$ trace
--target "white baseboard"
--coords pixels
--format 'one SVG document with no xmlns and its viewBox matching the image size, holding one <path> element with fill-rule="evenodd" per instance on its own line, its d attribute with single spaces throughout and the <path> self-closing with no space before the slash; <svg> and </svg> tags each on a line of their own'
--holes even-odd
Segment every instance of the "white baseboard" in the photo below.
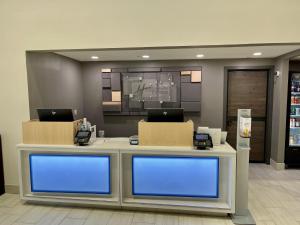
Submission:
<svg viewBox="0 0 300 225">
<path fill-rule="evenodd" d="M 273 168 L 277 170 L 284 170 L 285 168 L 285 163 L 279 163 L 275 161 L 272 159 L 270 159 L 270 163 Z"/>
<path fill-rule="evenodd" d="M 19 194 L 19 186 L 17 185 L 5 185 L 5 193 L 14 194 Z"/>
</svg>

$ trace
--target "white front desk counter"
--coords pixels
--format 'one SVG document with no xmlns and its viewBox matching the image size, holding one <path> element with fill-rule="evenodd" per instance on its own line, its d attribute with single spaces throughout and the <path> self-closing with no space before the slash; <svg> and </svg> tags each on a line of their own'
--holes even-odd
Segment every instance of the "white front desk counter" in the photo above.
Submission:
<svg viewBox="0 0 300 225">
<path fill-rule="evenodd" d="M 76 205 L 84 205 L 134 209 L 200 212 L 235 213 L 236 157 L 236 151 L 228 144 L 217 146 L 210 150 L 195 150 L 191 147 L 135 146 L 129 145 L 128 138 L 106 138 L 98 140 L 92 145 L 83 147 L 63 145 L 37 145 L 19 144 L 17 147 L 19 155 L 20 191 L 21 199 L 29 202 L 62 203 Z"/>
</svg>

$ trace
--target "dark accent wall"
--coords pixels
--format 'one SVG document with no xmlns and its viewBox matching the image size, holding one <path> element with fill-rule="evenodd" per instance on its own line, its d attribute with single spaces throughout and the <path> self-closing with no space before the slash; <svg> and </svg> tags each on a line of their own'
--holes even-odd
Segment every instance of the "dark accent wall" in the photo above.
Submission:
<svg viewBox="0 0 300 225">
<path fill-rule="evenodd" d="M 223 127 L 223 104 L 225 100 L 224 97 L 224 67 L 243 67 L 266 66 L 275 65 L 272 59 L 231 59 L 229 60 L 191 60 L 169 61 L 141 61 L 131 62 L 82 62 L 84 91 L 84 112 L 88 119 L 93 123 L 97 124 L 97 130 L 105 130 L 105 135 L 115 137 L 128 136 L 137 134 L 137 127 L 138 121 L 144 118 L 143 116 L 103 116 L 101 104 L 102 95 L 101 90 L 101 69 L 104 68 L 152 67 L 189 66 L 198 66 L 202 68 L 201 101 L 201 114 L 186 114 L 186 119 L 193 119 L 195 126 Z"/>
<path fill-rule="evenodd" d="M 30 114 L 32 119 L 37 118 L 36 108 L 70 108 L 78 110 L 77 118 L 87 117 L 90 122 L 97 125 L 97 130 L 105 130 L 105 135 L 109 137 L 115 137 L 128 136 L 137 134 L 137 129 L 138 121 L 144 118 L 143 116 L 104 116 L 102 110 L 102 93 L 101 88 L 102 84 L 101 73 L 101 68 L 130 68 L 153 67 L 202 67 L 201 100 L 200 105 L 201 113 L 192 113 L 186 114 L 186 120 L 193 119 L 195 126 L 223 127 L 223 112 L 226 90 L 224 76 L 224 67 L 241 67 L 266 66 L 275 65 L 272 59 L 249 59 L 207 60 L 147 61 L 97 62 L 78 62 L 69 58 L 50 53 L 38 53 L 28 52 L 27 58 L 28 84 L 29 92 Z"/>
<path fill-rule="evenodd" d="M 102 97 L 101 78 L 100 76 L 101 72 L 101 68 L 99 71 L 99 67 L 97 64 L 91 63 L 84 63 L 82 64 L 83 96 L 83 103 L 84 115 L 92 124 L 96 124 L 97 126 L 97 130 L 103 130 L 103 126 L 104 122 L 102 108 Z"/>
<path fill-rule="evenodd" d="M 77 112 L 76 118 L 83 118 L 83 93 L 81 64 L 74 60 L 51 53 L 38 53 L 28 52 L 26 55 L 27 70 L 28 78 L 28 86 L 30 110 L 30 119 L 37 119 L 37 115 L 36 108 L 71 108 L 78 111 Z"/>
</svg>

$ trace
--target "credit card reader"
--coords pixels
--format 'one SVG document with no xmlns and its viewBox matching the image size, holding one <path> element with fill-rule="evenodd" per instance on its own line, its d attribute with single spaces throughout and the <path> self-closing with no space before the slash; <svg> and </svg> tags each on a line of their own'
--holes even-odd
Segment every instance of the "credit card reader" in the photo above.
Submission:
<svg viewBox="0 0 300 225">
<path fill-rule="evenodd" d="M 213 143 L 210 135 L 206 133 L 198 133 L 194 132 L 194 139 L 193 137 L 194 146 L 198 149 L 203 150 L 208 149 L 213 147 Z"/>
<path fill-rule="evenodd" d="M 87 130 L 84 131 L 80 130 L 78 131 L 77 132 L 75 138 L 75 143 L 80 145 L 81 146 L 88 145 L 91 137 L 91 131 Z"/>
</svg>

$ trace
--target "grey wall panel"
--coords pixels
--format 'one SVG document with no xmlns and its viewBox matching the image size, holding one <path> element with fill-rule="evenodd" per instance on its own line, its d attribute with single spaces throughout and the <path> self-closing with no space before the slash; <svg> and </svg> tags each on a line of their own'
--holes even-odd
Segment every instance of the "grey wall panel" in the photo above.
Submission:
<svg viewBox="0 0 300 225">
<path fill-rule="evenodd" d="M 101 72 L 101 68 L 112 68 L 112 72 L 120 72 L 117 68 L 140 67 L 181 67 L 185 66 L 196 70 L 202 67 L 201 100 L 201 116 L 187 114 L 185 119 L 193 119 L 196 128 L 198 126 L 222 127 L 223 123 L 224 81 L 224 67 L 233 66 L 242 66 L 244 67 L 274 65 L 274 61 L 269 59 L 248 59 L 216 60 L 198 60 L 154 61 L 106 62 L 82 62 L 82 76 L 80 79 L 80 63 L 64 57 L 64 60 L 57 60 L 57 55 L 52 55 L 49 59 L 40 55 L 45 53 L 34 53 L 36 57 L 32 58 L 27 54 L 28 83 L 29 91 L 30 114 L 31 118 L 37 118 L 35 108 L 40 107 L 46 107 L 41 103 L 50 101 L 51 105 L 60 105 L 61 107 L 80 108 L 80 102 L 83 96 L 83 111 L 88 120 L 97 125 L 97 130 L 104 129 L 107 136 L 128 136 L 133 134 L 137 134 L 137 123 L 143 116 L 107 116 L 103 117 L 101 84 L 102 86 Z M 61 79 L 61 75 L 59 71 L 65 71 L 68 75 Z M 72 67 L 74 71 L 70 69 L 61 70 L 62 63 L 66 67 Z M 36 78 L 39 73 L 43 73 L 39 79 Z M 81 89 L 81 80 L 82 78 L 83 90 L 83 95 Z M 110 73 L 102 73 L 106 76 L 110 77 Z M 163 103 L 162 107 L 168 107 L 168 104 Z M 51 94 L 58 97 L 50 99 Z M 64 63 L 66 59 L 70 63 Z M 77 65 L 76 70 L 72 66 Z M 275 137 L 272 133 L 272 141 Z M 72 78 L 72 82 L 67 80 Z M 272 154 L 277 155 L 277 152 Z M 78 110 L 79 114 L 81 110 Z"/>
<path fill-rule="evenodd" d="M 145 78 L 152 79 L 157 79 L 157 75 L 158 77 L 157 73 L 153 72 L 149 72 L 147 73 L 143 73 L 143 77 Z"/>
<path fill-rule="evenodd" d="M 161 108 L 161 106 L 160 102 L 156 101 L 145 101 L 144 103 L 144 107 L 145 109 L 150 108 Z"/>
<path fill-rule="evenodd" d="M 181 108 L 184 108 L 184 112 L 200 112 L 201 106 L 200 102 L 181 102 Z"/>
<path fill-rule="evenodd" d="M 176 66 L 166 67 L 162 68 L 162 71 L 187 71 L 196 70 L 200 70 L 203 68 L 200 66 L 188 66 L 184 65 L 182 66 Z M 187 64 L 191 62 L 189 61 L 187 61 L 186 60 Z"/>
<path fill-rule="evenodd" d="M 129 108 L 134 111 L 136 109 L 141 110 L 142 109 L 143 103 L 141 102 L 135 101 L 131 101 L 129 98 Z"/>
<path fill-rule="evenodd" d="M 124 73 L 128 72 L 127 68 L 112 68 L 112 72 L 115 73 Z"/>
<path fill-rule="evenodd" d="M 104 62 L 83 62 L 83 79 L 85 82 L 85 91 L 84 98 L 85 114 L 92 122 L 97 121 L 97 129 L 104 129 L 107 136 L 127 136 L 137 134 L 137 125 L 139 120 L 143 118 L 142 116 L 107 116 L 103 117 L 102 108 L 102 104 L 98 104 L 101 100 L 101 79 L 99 79 L 99 71 L 103 68 L 117 68 L 140 67 L 170 67 L 179 66 L 177 67 L 188 66 L 194 68 L 202 68 L 201 99 L 201 115 L 193 115 L 187 114 L 185 117 L 194 121 L 195 128 L 198 126 L 222 127 L 223 123 L 224 69 L 225 66 L 260 66 L 273 65 L 275 61 L 268 59 L 233 59 L 231 60 L 196 60 L 156 61 Z M 163 102 L 163 107 L 167 107 L 169 105 Z M 179 103 L 177 107 L 180 107 L 180 100 Z"/>
<path fill-rule="evenodd" d="M 179 107 L 180 105 L 181 88 L 180 85 L 177 85 L 176 92 L 176 104 L 175 102 L 174 107 Z M 173 83 L 174 82 L 176 84 L 180 84 L 181 77 L 180 72 L 172 72 Z M 172 93 L 173 94 L 174 94 L 173 90 Z"/>
<path fill-rule="evenodd" d="M 109 79 L 111 79 L 111 73 L 101 73 L 102 78 Z"/>
<path fill-rule="evenodd" d="M 102 92 L 102 101 L 112 101 L 112 94 L 110 89 L 103 89 Z"/>
<path fill-rule="evenodd" d="M 145 116 L 104 116 L 104 120 L 105 122 L 102 127 L 105 131 L 105 136 L 110 137 L 127 137 L 138 134 L 138 122 L 143 119 L 147 119 L 146 118 Z"/>
<path fill-rule="evenodd" d="M 273 115 L 272 127 L 271 158 L 278 163 L 283 163 L 284 161 L 285 141 L 286 111 L 288 87 L 289 65 L 289 59 L 284 57 L 280 57 L 276 60 L 275 67 L 275 71 L 280 71 L 280 78 L 275 78 L 274 86 L 273 103 Z"/>
<path fill-rule="evenodd" d="M 102 105 L 102 90 L 101 92 L 102 80 L 100 75 L 101 73 L 101 67 L 98 66 L 97 63 L 83 63 L 82 66 L 82 77 L 83 81 L 84 113 L 85 116 L 92 124 L 96 124 L 97 128 L 97 130 L 101 130 L 104 122 L 103 120 Z"/>
<path fill-rule="evenodd" d="M 102 87 L 105 88 L 111 88 L 111 79 L 109 79 L 103 78 L 102 81 Z"/>
<path fill-rule="evenodd" d="M 112 91 L 120 91 L 121 89 L 121 80 L 120 73 L 111 73 L 111 87 Z"/>
<path fill-rule="evenodd" d="M 190 83 L 191 81 L 191 76 L 189 75 L 183 75 L 185 76 L 181 76 L 181 82 L 184 83 Z"/>
<path fill-rule="evenodd" d="M 29 100 L 30 112 L 30 119 L 38 119 L 36 108 L 69 108 L 76 109 L 78 113 L 75 118 L 83 118 L 83 93 L 81 69 L 80 63 L 69 58 L 51 53 L 26 53 Z"/>
<path fill-rule="evenodd" d="M 180 101 L 176 102 L 163 102 L 161 105 L 162 108 L 180 108 Z"/>
<path fill-rule="evenodd" d="M 129 97 L 127 94 L 126 96 L 122 95 L 122 112 L 127 112 L 129 107 Z"/>
<path fill-rule="evenodd" d="M 103 109 L 103 111 L 108 112 L 120 112 L 121 110 L 121 104 L 117 104 L 119 105 L 102 105 Z"/>
<path fill-rule="evenodd" d="M 181 83 L 181 101 L 191 102 L 192 101 L 198 101 L 198 103 L 201 99 L 201 83 Z"/>
<path fill-rule="evenodd" d="M 130 72 L 160 72 L 161 70 L 161 68 L 159 67 L 140 67 L 138 68 L 129 68 L 127 69 L 129 73 Z"/>
</svg>

